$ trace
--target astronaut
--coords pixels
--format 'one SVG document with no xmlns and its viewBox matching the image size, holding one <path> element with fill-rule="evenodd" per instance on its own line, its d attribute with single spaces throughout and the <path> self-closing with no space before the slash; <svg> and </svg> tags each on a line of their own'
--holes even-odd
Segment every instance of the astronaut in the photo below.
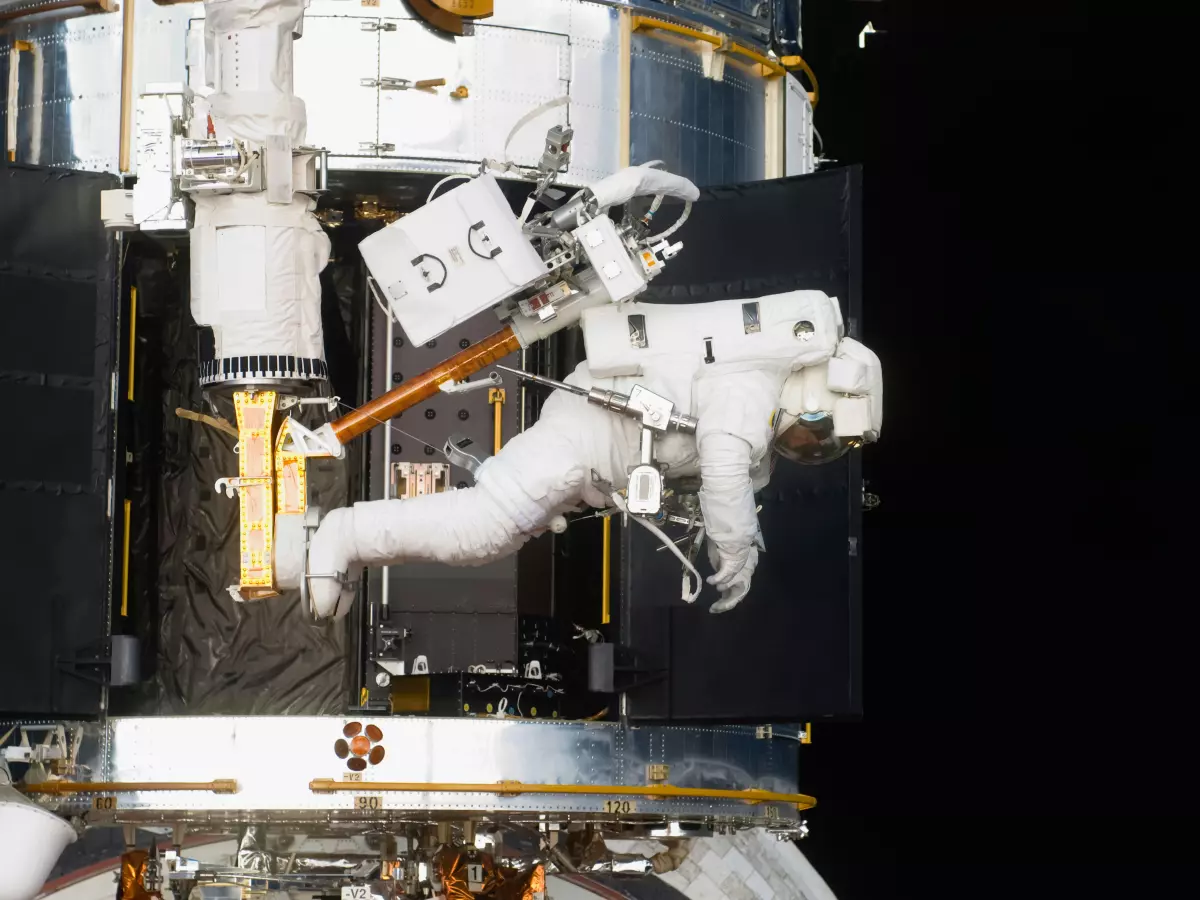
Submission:
<svg viewBox="0 0 1200 900">
<path fill-rule="evenodd" d="M 731 610 L 747 595 L 761 545 L 754 494 L 767 484 L 776 454 L 802 464 L 824 463 L 879 437 L 882 424 L 882 371 L 876 354 L 845 334 L 837 301 L 818 291 L 797 291 L 745 301 L 730 300 L 690 305 L 608 304 L 585 311 L 581 320 L 588 358 L 566 379 L 569 384 L 628 392 L 637 384 L 673 401 L 676 409 L 699 419 L 695 435 L 667 431 L 657 441 L 656 458 L 665 468 L 665 478 L 700 476 L 699 496 L 713 572 L 708 581 L 719 593 L 710 612 Z M 476 566 L 515 552 L 529 538 L 544 531 L 554 516 L 589 505 L 600 509 L 613 505 L 602 484 L 625 488 L 629 470 L 639 463 L 640 424 L 561 390 L 548 396 L 537 423 L 511 440 L 477 470 L 474 487 L 402 500 L 364 502 L 328 512 L 312 539 L 309 558 L 310 596 L 317 616 L 344 616 L 355 595 L 349 584 L 360 566 L 426 561 Z M 637 323 L 639 340 L 631 340 L 631 323 Z"/>
</svg>

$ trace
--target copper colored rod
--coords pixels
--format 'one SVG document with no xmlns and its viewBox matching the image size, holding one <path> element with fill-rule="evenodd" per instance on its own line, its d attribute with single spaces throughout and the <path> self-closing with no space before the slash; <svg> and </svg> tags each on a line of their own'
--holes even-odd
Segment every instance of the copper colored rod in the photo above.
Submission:
<svg viewBox="0 0 1200 900">
<path fill-rule="evenodd" d="M 239 790 L 237 781 L 232 779 L 220 779 L 207 782 L 81 782 L 59 781 L 33 784 L 24 786 L 18 784 L 18 789 L 25 793 L 63 795 L 82 793 L 122 793 L 156 791 L 205 791 L 217 793 L 235 793 Z"/>
<path fill-rule="evenodd" d="M 499 331 L 468 347 L 439 365 L 405 382 L 359 408 L 334 421 L 331 427 L 339 442 L 343 444 L 437 394 L 441 384 L 447 381 L 460 381 L 521 348 L 520 342 L 510 326 L 506 326 Z"/>
<path fill-rule="evenodd" d="M 677 786 L 668 784 L 625 785 L 528 784 L 517 781 L 502 781 L 490 783 L 461 783 L 353 782 L 345 783 L 326 778 L 310 780 L 310 790 L 316 793 L 327 793 L 351 791 L 361 792 L 462 793 L 492 793 L 504 796 L 515 796 L 523 794 L 628 796 L 650 799 L 698 798 L 738 800 L 753 804 L 772 802 L 795 803 L 798 809 L 810 809 L 818 802 L 810 795 L 782 793 L 753 788 L 737 790 Z"/>
<path fill-rule="evenodd" d="M 133 104 L 133 66 L 134 62 L 135 6 L 134 0 L 123 0 L 122 45 L 122 56 L 120 90 L 120 128 L 118 170 L 121 173 L 129 173 L 131 166 L 131 155 Z"/>
</svg>

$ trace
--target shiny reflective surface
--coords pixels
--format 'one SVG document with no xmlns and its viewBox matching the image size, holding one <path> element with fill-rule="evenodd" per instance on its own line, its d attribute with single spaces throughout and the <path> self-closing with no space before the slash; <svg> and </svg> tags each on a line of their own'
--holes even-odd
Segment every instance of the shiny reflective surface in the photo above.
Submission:
<svg viewBox="0 0 1200 900">
<path fill-rule="evenodd" d="M 72 18 L 9 22 L 0 55 L 0 120 L 0 135 L 8 129 L 8 69 L 13 39 L 32 42 L 33 51 L 19 54 L 16 158 L 18 162 L 83 170 L 116 172 L 120 127 L 121 16 L 120 12 Z M 185 80 L 187 22 L 203 5 L 185 4 L 166 7 L 146 4 L 138 9 L 135 43 L 134 94 L 142 93 L 147 83 Z"/>
<path fill-rule="evenodd" d="M 362 21 L 378 21 L 346 17 L 323 17 L 314 14 L 311 8 L 304 18 L 304 35 L 294 43 L 294 93 L 305 102 L 308 122 L 306 141 L 310 145 L 325 148 L 332 154 L 363 154 L 373 156 L 377 154 L 379 87 L 364 86 L 363 80 L 379 79 L 379 33 L 362 30 Z M 193 28 L 203 28 L 198 22 Z"/>
<path fill-rule="evenodd" d="M 705 15 L 706 2 L 670 7 L 654 1 L 523 0 L 499 5 L 495 15 L 476 24 L 474 37 L 451 38 L 416 21 L 400 0 L 380 0 L 376 8 L 333 0 L 312 0 L 295 51 L 295 89 L 309 110 L 308 143 L 329 148 L 334 169 L 446 173 L 476 171 L 481 157 L 502 158 L 508 133 L 523 115 L 549 100 L 568 95 L 569 105 L 547 111 L 519 130 L 510 147 L 510 157 L 519 163 L 535 163 L 548 125 L 568 121 L 579 135 L 564 185 L 590 184 L 620 167 L 618 8 L 717 26 L 744 37 L 737 27 Z M 634 162 L 662 157 L 674 169 L 703 185 L 763 177 L 763 83 L 750 66 L 729 59 L 722 83 L 704 78 L 695 50 L 643 34 L 634 35 L 631 129 Z M 117 13 L 10 25 L 11 38 L 32 41 L 35 50 L 14 56 L 18 60 L 17 159 L 22 162 L 81 169 L 116 171 L 119 140 L 121 15 Z M 138 5 L 134 76 L 135 96 L 150 83 L 203 81 L 203 5 L 199 3 L 168 6 Z M 787 173 L 806 171 L 807 111 L 789 105 Z M 435 92 L 384 89 L 368 84 L 382 78 L 446 78 L 447 84 Z M 8 63 L 14 55 L 7 40 L 0 49 L 0 134 L 7 125 Z M 459 85 L 468 89 L 464 99 L 449 96 Z"/>
<path fill-rule="evenodd" d="M 365 722 L 383 728 L 391 752 L 362 775 L 362 794 L 370 794 L 370 781 L 494 783 L 505 780 L 552 784 L 647 785 L 650 762 L 670 765 L 669 783 L 680 786 L 731 789 L 756 788 L 787 793 L 797 793 L 798 745 L 792 740 L 757 739 L 753 727 L 711 728 L 649 727 L 626 729 L 607 723 L 537 723 L 484 719 L 385 718 Z M 307 786 L 315 778 L 341 778 L 345 767 L 332 750 L 346 722 L 337 717 L 160 717 L 113 719 L 110 724 L 108 761 L 94 760 L 108 781 L 180 781 L 235 778 L 240 791 L 229 795 L 176 792 L 131 793 L 118 796 L 119 812 L 165 810 L 237 814 L 243 811 L 354 811 L 357 791 L 315 794 Z M 606 813 L 605 795 L 499 797 L 495 795 L 430 792 L 379 794 L 383 810 L 474 810 Z M 799 821 L 795 809 L 782 804 L 747 805 L 738 801 L 683 799 L 637 800 L 636 813 L 703 820 L 709 817 L 775 819 L 785 826 Z M 288 754 L 265 754 L 263 746 L 287 746 Z"/>
</svg>

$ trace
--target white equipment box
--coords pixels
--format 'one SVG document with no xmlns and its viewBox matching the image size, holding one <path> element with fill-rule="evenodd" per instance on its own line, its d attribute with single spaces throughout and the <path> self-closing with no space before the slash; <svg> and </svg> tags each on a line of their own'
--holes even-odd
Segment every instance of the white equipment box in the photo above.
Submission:
<svg viewBox="0 0 1200 900">
<path fill-rule="evenodd" d="M 605 289 L 614 303 L 621 303 L 645 290 L 647 286 L 646 278 L 638 269 L 622 242 L 614 223 L 603 213 L 577 229 L 575 233 L 591 265 L 600 276 Z"/>
<path fill-rule="evenodd" d="M 422 345 L 543 278 L 548 268 L 526 238 L 494 177 L 487 173 L 453 189 L 360 242 L 359 250 L 410 342 Z"/>
</svg>

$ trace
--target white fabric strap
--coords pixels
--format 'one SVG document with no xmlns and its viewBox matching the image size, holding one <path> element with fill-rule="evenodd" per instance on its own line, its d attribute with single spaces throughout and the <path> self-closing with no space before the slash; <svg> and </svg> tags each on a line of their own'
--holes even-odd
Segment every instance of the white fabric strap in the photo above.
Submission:
<svg viewBox="0 0 1200 900">
<path fill-rule="evenodd" d="M 506 138 L 503 151 L 504 163 L 512 163 L 509 151 L 510 145 L 517 134 L 528 124 L 546 112 L 569 103 L 569 96 L 564 95 L 537 106 L 525 114 L 515 123 Z"/>
<path fill-rule="evenodd" d="M 646 519 L 636 515 L 631 515 L 632 519 L 655 535 L 660 541 L 682 564 L 687 571 L 694 577 L 695 589 L 689 595 L 685 588 L 683 599 L 690 604 L 697 599 L 703 587 L 703 580 L 698 571 L 680 550 L 673 540 L 653 523 Z M 611 495 L 612 502 L 624 513 L 628 513 L 627 503 L 618 491 Z"/>
</svg>

